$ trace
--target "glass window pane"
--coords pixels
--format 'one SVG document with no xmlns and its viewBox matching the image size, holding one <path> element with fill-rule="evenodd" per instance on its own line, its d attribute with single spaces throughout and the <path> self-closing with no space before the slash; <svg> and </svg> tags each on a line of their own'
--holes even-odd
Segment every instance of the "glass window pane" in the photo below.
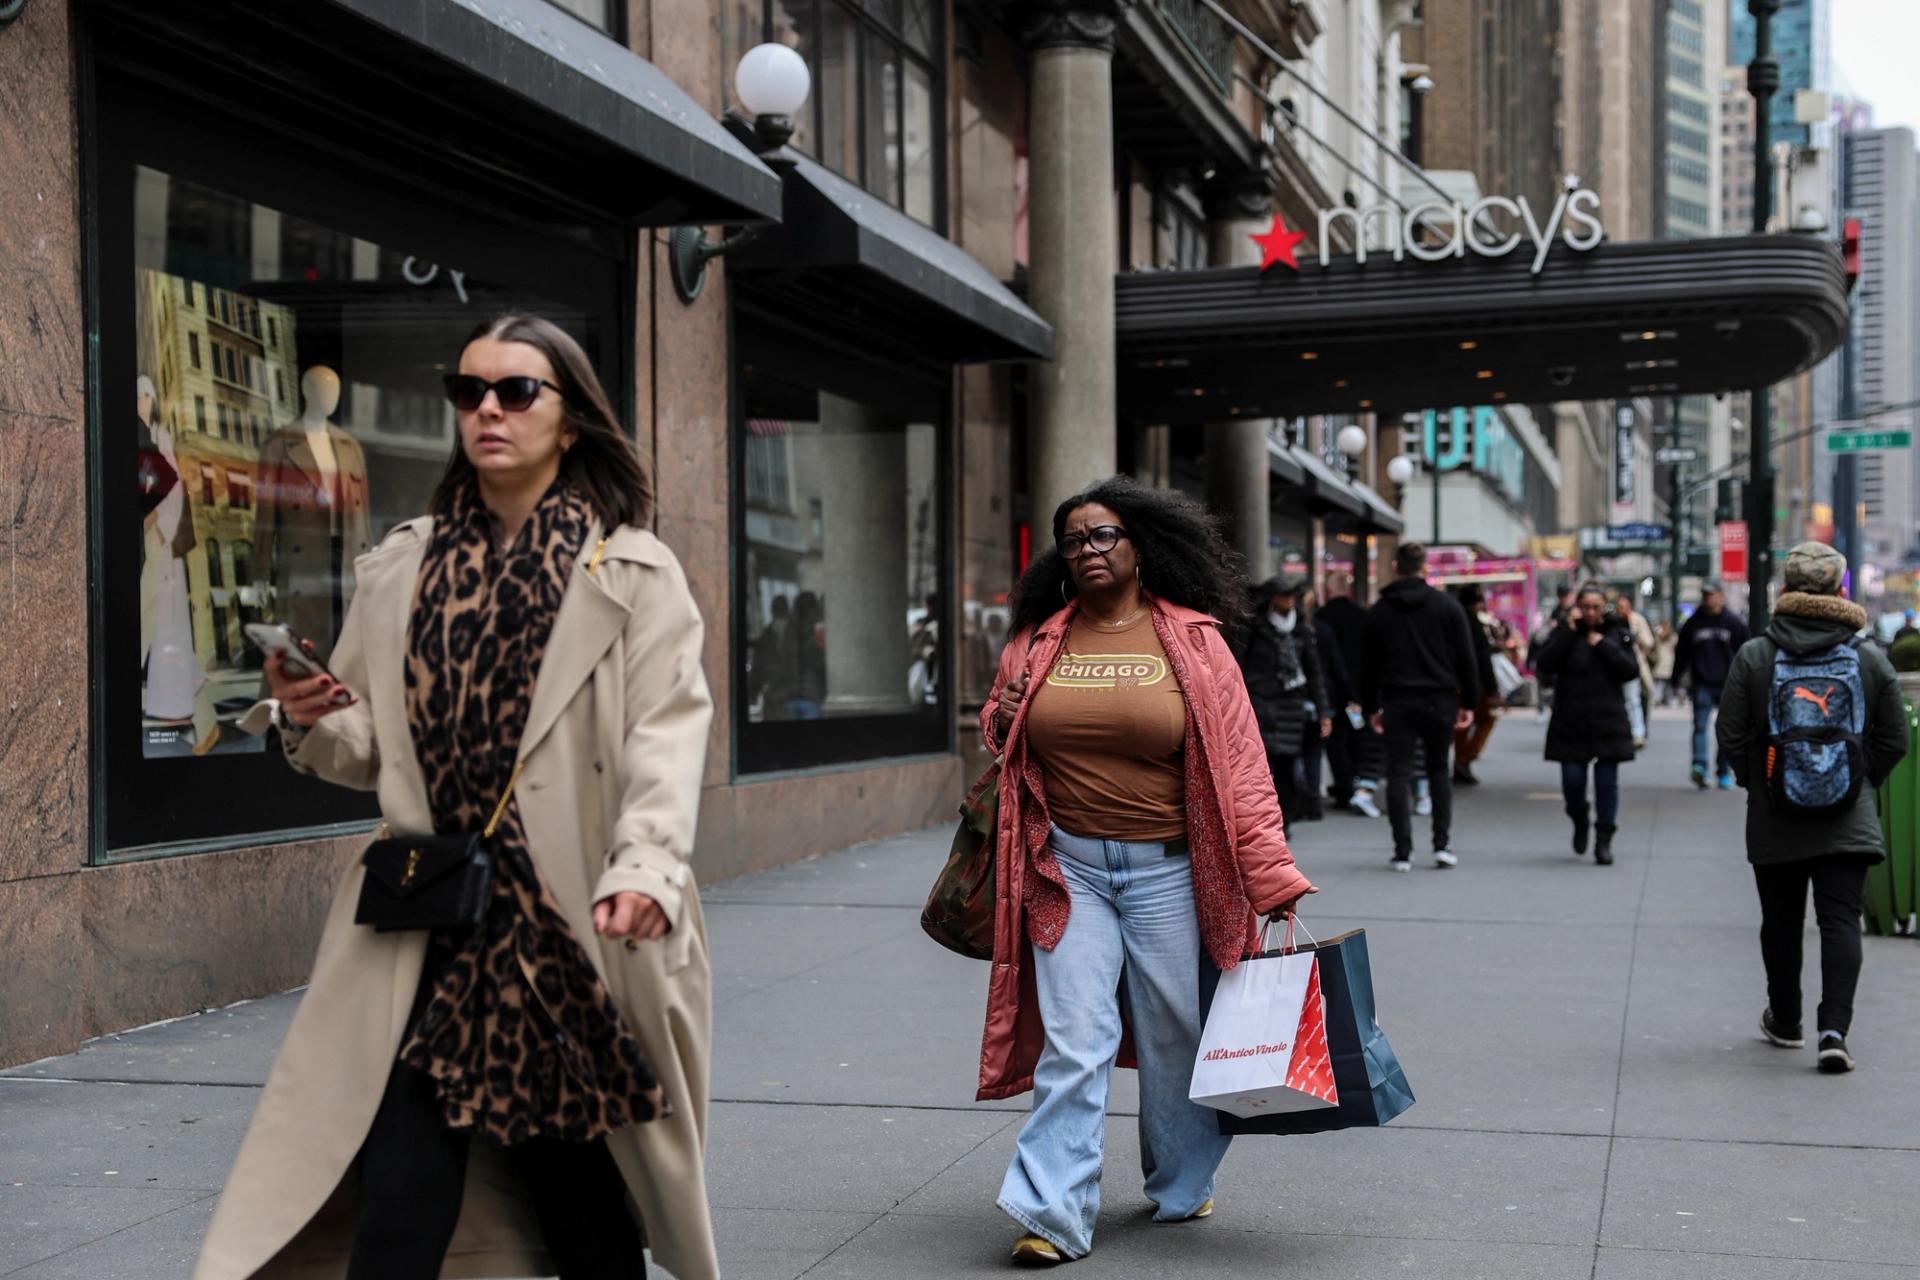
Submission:
<svg viewBox="0 0 1920 1280">
<path fill-rule="evenodd" d="M 908 46 L 924 56 L 931 58 L 937 57 L 935 38 L 937 10 L 934 0 L 904 0 L 900 31 Z"/>
<path fill-rule="evenodd" d="M 740 656 L 751 724 L 882 716 L 942 716 L 941 663 L 935 606 L 940 578 L 937 429 L 846 396 L 805 388 L 751 370 L 744 375 L 746 450 L 744 615 L 749 642 Z"/>
<path fill-rule="evenodd" d="M 937 220 L 936 201 L 937 182 L 935 139 L 939 120 L 931 73 L 917 62 L 908 60 L 905 65 L 903 106 L 904 196 L 903 207 L 907 213 L 931 226 Z"/>
<path fill-rule="evenodd" d="M 150 758 L 262 753 L 266 739 L 241 733 L 234 723 L 261 689 L 260 657 L 243 639 L 248 622 L 284 622 L 329 656 L 353 591 L 352 562 L 392 526 L 423 512 L 455 442 L 454 418 L 439 383 L 477 319 L 512 308 L 548 315 L 598 352 L 605 340 L 578 310 L 554 306 L 444 264 L 353 238 L 341 231 L 143 166 L 137 175 L 134 346 L 138 385 L 138 489 L 142 520 L 139 651 L 143 754 Z M 197 288 L 207 306 L 188 305 Z M 130 640 L 121 660 L 136 662 Z"/>
<path fill-rule="evenodd" d="M 813 0 L 775 0 L 771 7 L 773 41 L 792 46 L 807 63 L 810 70 L 815 70 L 820 60 L 819 37 Z M 811 99 L 794 119 L 795 131 L 790 142 L 795 148 L 812 155 L 817 155 L 814 131 L 815 106 Z M 833 8 L 830 0 L 825 7 Z M 731 66 L 726 73 L 731 77 Z"/>
<path fill-rule="evenodd" d="M 821 112 L 821 138 L 816 157 L 824 166 L 857 181 L 859 177 L 858 56 L 858 22 L 834 0 L 823 0 L 820 56 L 815 68 L 815 88 Z"/>
<path fill-rule="evenodd" d="M 612 32 L 613 0 L 550 0 L 558 7 L 580 18 L 603 31 Z"/>
<path fill-rule="evenodd" d="M 763 0 L 721 0 L 719 11 L 721 46 L 721 65 L 724 77 L 724 99 L 728 105 L 739 106 L 738 97 L 734 84 L 734 73 L 742 54 L 763 42 L 766 6 Z M 811 104 L 804 110 L 811 111 Z"/>
<path fill-rule="evenodd" d="M 865 158 L 860 181 L 867 189 L 897 206 L 901 204 L 900 59 L 898 51 L 884 39 L 868 31 L 865 40 L 864 90 Z"/>
</svg>

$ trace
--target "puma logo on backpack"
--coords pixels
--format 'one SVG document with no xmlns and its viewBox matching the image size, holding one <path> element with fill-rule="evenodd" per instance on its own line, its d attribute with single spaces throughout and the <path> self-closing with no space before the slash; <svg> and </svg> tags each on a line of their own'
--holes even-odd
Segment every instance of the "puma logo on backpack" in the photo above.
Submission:
<svg viewBox="0 0 1920 1280">
<path fill-rule="evenodd" d="M 1850 641 L 1815 654 L 1795 655 L 1782 651 L 1776 653 L 1769 696 L 1766 779 L 1775 811 L 1782 817 L 1812 820 L 1831 818 L 1852 809 L 1864 784 L 1865 765 L 1861 738 L 1865 725 L 1865 692 L 1856 643 Z"/>
</svg>

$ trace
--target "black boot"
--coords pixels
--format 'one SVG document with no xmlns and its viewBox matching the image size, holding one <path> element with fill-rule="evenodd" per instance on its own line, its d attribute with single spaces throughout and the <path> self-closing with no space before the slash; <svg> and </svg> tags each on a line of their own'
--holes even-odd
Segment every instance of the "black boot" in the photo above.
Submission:
<svg viewBox="0 0 1920 1280">
<path fill-rule="evenodd" d="M 1583 807 L 1578 810 L 1569 809 L 1568 814 L 1573 823 L 1572 849 L 1576 856 L 1586 854 L 1588 845 L 1589 822 L 1587 809 Z"/>
<path fill-rule="evenodd" d="M 1612 865 L 1614 861 L 1610 846 L 1617 827 L 1609 825 L 1598 825 L 1596 829 L 1596 838 L 1594 850 L 1596 865 Z"/>
</svg>

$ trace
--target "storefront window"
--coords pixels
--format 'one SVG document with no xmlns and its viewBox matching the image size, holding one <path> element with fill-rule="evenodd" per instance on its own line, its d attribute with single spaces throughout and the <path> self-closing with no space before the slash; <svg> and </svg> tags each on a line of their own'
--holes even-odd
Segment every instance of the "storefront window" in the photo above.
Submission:
<svg viewBox="0 0 1920 1280">
<path fill-rule="evenodd" d="M 749 362 L 740 377 L 740 522 L 736 652 L 740 772 L 748 773 L 947 749 L 948 661 L 940 634 L 945 517 L 940 485 L 942 432 L 937 411 L 918 416 L 906 406 L 786 367 L 775 370 Z"/>
<path fill-rule="evenodd" d="M 354 562 L 398 523 L 422 513 L 455 445 L 454 415 L 438 387 L 468 332 L 482 319 L 507 310 L 535 311 L 568 328 L 602 361 L 615 352 L 618 262 L 603 262 L 599 280 L 539 269 L 540 245 L 503 241 L 491 255 L 478 250 L 470 219 L 457 246 L 417 233 L 433 219 L 413 219 L 408 248 L 386 240 L 383 202 L 355 198 L 349 178 L 311 176 L 326 213 L 309 213 L 293 178 L 179 172 L 180 146 L 162 146 L 171 167 L 143 161 L 139 125 L 114 127 L 101 169 L 101 379 L 137 392 L 133 430 L 109 403 L 98 412 L 95 465 L 105 504 L 99 547 L 103 690 L 96 713 L 108 808 L 105 853 L 143 852 L 337 825 L 372 813 L 367 799 L 299 777 L 280 760 L 270 737 L 245 734 L 237 722 L 263 692 L 262 657 L 246 637 L 249 624 L 285 624 L 329 658 L 355 591 Z M 603 304 L 553 298 L 543 280 Z"/>
</svg>

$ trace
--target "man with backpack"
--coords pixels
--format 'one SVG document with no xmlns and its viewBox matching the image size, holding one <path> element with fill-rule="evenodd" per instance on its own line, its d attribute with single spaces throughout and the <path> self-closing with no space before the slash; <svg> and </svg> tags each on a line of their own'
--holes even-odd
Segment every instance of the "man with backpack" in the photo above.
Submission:
<svg viewBox="0 0 1920 1280">
<path fill-rule="evenodd" d="M 1873 788 L 1883 782 L 1907 752 L 1907 720 L 1891 663 L 1876 644 L 1859 636 L 1867 621 L 1864 609 L 1839 595 L 1847 561 L 1830 546 L 1807 541 L 1786 557 L 1785 588 L 1766 633 L 1740 647 L 1727 676 L 1717 729 L 1719 746 L 1748 795 L 1747 852 L 1754 869 L 1762 912 L 1761 947 L 1770 1001 L 1759 1022 L 1764 1039 L 1781 1048 L 1804 1047 L 1800 979 L 1803 929 L 1809 886 L 1821 937 L 1822 998 L 1817 1010 L 1817 1066 L 1826 1073 L 1847 1072 L 1855 1067 L 1846 1042 L 1862 960 L 1861 921 L 1866 871 L 1886 856 Z"/>
</svg>

